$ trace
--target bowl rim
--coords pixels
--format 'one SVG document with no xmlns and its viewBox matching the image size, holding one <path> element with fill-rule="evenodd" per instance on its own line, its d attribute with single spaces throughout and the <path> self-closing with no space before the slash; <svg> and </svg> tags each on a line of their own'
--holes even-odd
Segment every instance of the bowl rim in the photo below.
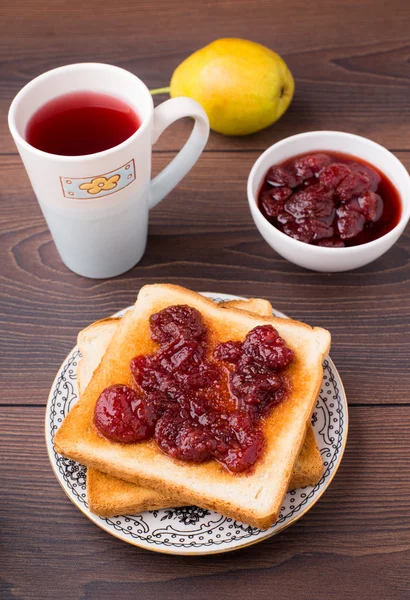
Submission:
<svg viewBox="0 0 410 600">
<path fill-rule="evenodd" d="M 368 138 L 359 135 L 341 131 L 325 130 L 316 130 L 293 135 L 282 139 L 268 147 L 258 158 L 253 165 L 248 177 L 247 188 L 248 202 L 257 227 L 260 228 L 255 219 L 261 218 L 273 236 L 288 243 L 296 249 L 302 244 L 304 248 L 317 255 L 341 253 L 345 256 L 369 249 L 375 248 L 381 244 L 391 241 L 392 246 L 396 240 L 397 229 L 401 229 L 399 237 L 410 219 L 410 175 L 402 163 L 390 150 Z M 290 142 L 296 142 L 300 139 L 320 137 L 331 135 L 338 139 L 347 137 L 353 140 L 359 139 L 372 146 L 375 146 L 382 151 L 392 156 L 403 176 L 407 176 L 407 183 L 409 198 L 406 208 L 402 200 L 402 195 L 399 191 L 402 209 L 399 221 L 393 229 L 377 239 L 358 245 L 340 248 L 317 246 L 292 238 L 281 231 L 269 222 L 259 209 L 257 201 L 257 194 L 252 193 L 256 172 L 260 165 L 273 150 Z M 257 185 L 258 191 L 262 180 L 263 175 Z M 363 157 L 368 163 L 373 164 L 368 159 Z M 326 152 L 325 147 L 321 151 Z M 312 150 L 313 153 L 320 150 Z"/>
</svg>

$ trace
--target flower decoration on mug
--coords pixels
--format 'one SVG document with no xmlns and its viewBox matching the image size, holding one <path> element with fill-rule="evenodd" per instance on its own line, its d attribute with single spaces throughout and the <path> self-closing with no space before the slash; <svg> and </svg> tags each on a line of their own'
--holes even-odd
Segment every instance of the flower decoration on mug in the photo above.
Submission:
<svg viewBox="0 0 410 600">
<path fill-rule="evenodd" d="M 60 176 L 60 183 L 64 197 L 70 199 L 76 199 L 91 200 L 95 198 L 99 198 L 116 193 L 125 188 L 136 180 L 136 173 L 134 159 L 131 159 L 124 164 L 104 173 L 100 173 L 78 178 L 70 176 Z"/>
<path fill-rule="evenodd" d="M 111 190 L 117 187 L 117 183 L 120 178 L 120 174 L 116 174 L 108 178 L 104 177 L 97 177 L 93 179 L 88 183 L 83 183 L 78 187 L 82 190 L 86 190 L 90 194 L 96 195 L 102 191 L 106 191 Z"/>
</svg>

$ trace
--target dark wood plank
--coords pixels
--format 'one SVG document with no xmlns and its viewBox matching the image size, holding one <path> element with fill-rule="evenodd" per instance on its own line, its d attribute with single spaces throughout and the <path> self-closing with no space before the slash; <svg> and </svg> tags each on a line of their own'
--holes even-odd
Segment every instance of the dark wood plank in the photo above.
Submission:
<svg viewBox="0 0 410 600">
<path fill-rule="evenodd" d="M 140 287 L 146 283 L 161 282 L 178 283 L 199 291 L 213 291 L 268 298 L 277 308 L 295 317 L 330 329 L 333 336 L 332 356 L 341 372 L 350 403 L 409 403 L 410 377 L 408 370 L 410 309 L 409 233 L 405 233 L 393 249 L 374 263 L 355 272 L 336 274 L 313 273 L 296 267 L 275 254 L 262 239 L 253 224 L 246 200 L 246 179 L 255 157 L 254 153 L 212 153 L 204 155 L 191 173 L 152 214 L 147 251 L 141 263 L 127 274 L 113 280 L 95 281 L 76 276 L 62 265 L 18 157 L 3 157 L 0 167 L 0 177 L 15 182 L 0 210 L 0 247 L 3 259 L 3 297 L 0 305 L 1 349 L 0 372 L 3 382 L 2 403 L 44 404 L 53 378 L 64 357 L 74 345 L 78 331 L 86 325 L 133 303 Z M 171 154 L 155 155 L 155 171 L 161 168 L 169 161 Z M 410 154 L 398 153 L 405 165 L 410 166 Z"/>
<path fill-rule="evenodd" d="M 410 480 L 405 474 L 410 460 L 410 407 L 383 408 L 351 407 L 349 439 L 341 467 L 329 489 L 314 508 L 297 523 L 272 539 L 236 553 L 198 558 L 175 557 L 156 554 L 130 546 L 108 535 L 90 522 L 70 503 L 54 477 L 44 448 L 43 427 L 44 410 L 40 408 L 10 408 L 0 407 L 0 427 L 4 433 L 0 441 L 3 459 L 0 465 L 3 494 L 1 536 L 4 549 L 2 568 L 4 578 L 2 599 L 24 599 L 66 597 L 92 600 L 140 598 L 145 600 L 163 597 L 171 600 L 179 598 L 213 599 L 217 588 L 219 598 L 272 598 L 272 584 L 277 600 L 292 598 L 327 598 L 372 600 L 376 598 L 404 600 L 410 591 L 410 530 L 408 516 L 410 509 Z"/>
<path fill-rule="evenodd" d="M 3 141 L 2 152 L 14 152 L 15 148 L 7 129 L 6 116 L 10 102 L 19 89 L 32 78 L 49 69 L 73 62 L 94 61 L 116 64 L 140 76 L 151 89 L 167 85 L 174 68 L 190 53 L 216 39 L 227 35 L 249 38 L 264 44 L 282 54 L 296 78 L 296 94 L 291 108 L 282 120 L 265 131 L 246 138 L 228 138 L 215 134 L 211 136 L 207 149 L 264 149 L 278 139 L 306 130 L 325 129 L 340 129 L 366 135 L 394 149 L 410 149 L 410 138 L 408 134 L 410 77 L 408 58 L 409 44 L 410 3 L 393 0 L 387 6 L 381 1 L 363 0 L 359 2 L 324 0 L 308 4 L 303 0 L 278 0 L 273 4 L 268 0 L 238 0 L 231 2 L 185 0 L 181 3 L 143 0 L 136 5 L 133 0 L 103 5 L 96 0 L 85 3 L 65 1 L 34 3 L 24 0 L 1 8 L 2 34 L 0 44 L 2 75 L 0 86 L 0 137 Z M 159 149 L 173 150 L 180 147 L 189 130 L 189 124 L 175 126 L 156 144 Z"/>
</svg>

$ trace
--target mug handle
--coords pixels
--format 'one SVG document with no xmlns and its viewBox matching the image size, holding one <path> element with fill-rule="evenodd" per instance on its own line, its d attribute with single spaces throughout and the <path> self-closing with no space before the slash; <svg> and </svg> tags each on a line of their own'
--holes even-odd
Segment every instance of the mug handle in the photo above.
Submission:
<svg viewBox="0 0 410 600">
<path fill-rule="evenodd" d="M 188 140 L 172 161 L 152 180 L 151 184 L 149 209 L 155 207 L 180 181 L 191 169 L 197 161 L 207 142 L 209 135 L 209 120 L 204 110 L 199 103 L 192 99 L 184 97 L 178 97 L 166 101 L 155 108 L 153 129 L 152 144 L 155 144 L 159 137 L 167 127 L 177 120 L 186 117 L 192 117 L 195 121 L 194 127 Z"/>
</svg>

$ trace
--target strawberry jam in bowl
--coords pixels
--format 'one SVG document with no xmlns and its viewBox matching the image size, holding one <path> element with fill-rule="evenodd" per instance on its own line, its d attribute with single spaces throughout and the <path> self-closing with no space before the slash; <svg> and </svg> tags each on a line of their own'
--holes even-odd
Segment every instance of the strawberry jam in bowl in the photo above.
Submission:
<svg viewBox="0 0 410 600">
<path fill-rule="evenodd" d="M 260 211 L 273 225 L 290 237 L 303 242 L 320 246 L 338 248 L 366 243 L 378 238 L 392 230 L 399 222 L 401 214 L 401 201 L 397 190 L 386 176 L 374 167 L 351 156 L 333 152 L 315 152 L 289 159 L 281 164 L 272 166 L 266 174 L 258 199 Z"/>
<path fill-rule="evenodd" d="M 370 263 L 389 249 L 402 233 L 410 217 L 410 179 L 406 170 L 397 158 L 383 147 L 365 138 L 340 132 L 323 131 L 301 134 L 286 139 L 268 148 L 255 163 L 248 180 L 248 196 L 251 212 L 258 229 L 270 246 L 287 259 L 303 267 L 320 271 L 342 271 L 357 268 Z"/>
</svg>

